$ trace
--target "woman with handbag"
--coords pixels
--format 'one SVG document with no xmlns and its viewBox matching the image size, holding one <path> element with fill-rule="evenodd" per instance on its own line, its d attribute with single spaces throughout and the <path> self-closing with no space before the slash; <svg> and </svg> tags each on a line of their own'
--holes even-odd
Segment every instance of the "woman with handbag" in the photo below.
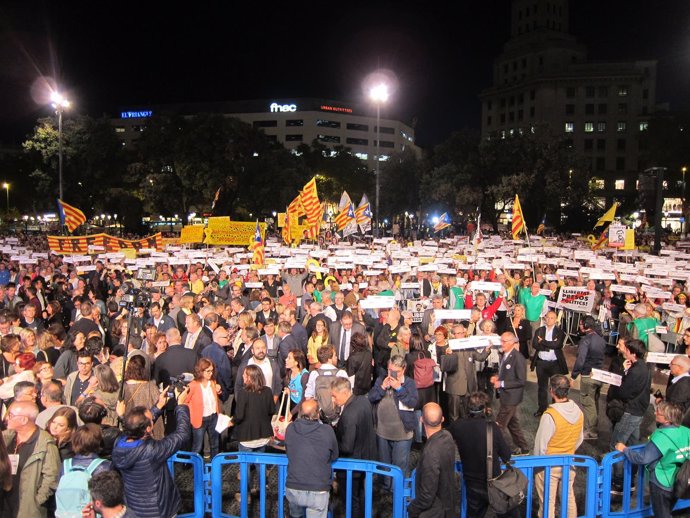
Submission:
<svg viewBox="0 0 690 518">
<path fill-rule="evenodd" d="M 466 487 L 467 515 L 476 518 L 483 518 L 490 505 L 488 491 L 488 478 L 495 478 L 501 474 L 501 462 L 510 462 L 511 452 L 500 430 L 491 417 L 491 408 L 488 396 L 482 392 L 474 392 L 468 398 L 468 411 L 469 417 L 459 419 L 450 425 L 448 429 L 455 441 L 462 462 L 464 479 Z M 487 468 L 488 451 L 487 446 L 487 436 L 489 431 L 491 427 L 492 441 L 492 473 L 488 475 Z M 496 518 L 519 518 L 519 508 L 517 507 L 501 514 L 496 513 Z"/>
<path fill-rule="evenodd" d="M 219 453 L 219 439 L 220 435 L 215 429 L 221 407 L 219 397 L 221 386 L 215 382 L 215 367 L 212 361 L 206 358 L 200 358 L 197 362 L 194 369 L 195 379 L 190 382 L 188 392 L 181 404 L 186 402 L 189 407 L 193 442 L 191 451 L 203 455 L 204 435 L 208 433 L 211 460 Z"/>
</svg>

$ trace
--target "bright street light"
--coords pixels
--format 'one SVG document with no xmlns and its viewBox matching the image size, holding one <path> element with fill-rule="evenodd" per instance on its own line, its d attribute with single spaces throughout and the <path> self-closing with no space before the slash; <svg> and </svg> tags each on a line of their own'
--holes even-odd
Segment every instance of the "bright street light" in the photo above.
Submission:
<svg viewBox="0 0 690 518">
<path fill-rule="evenodd" d="M 59 196 L 60 200 L 63 200 L 63 177 L 62 173 L 63 165 L 63 153 L 62 130 L 62 125 L 63 111 L 71 106 L 71 102 L 58 92 L 52 92 L 50 97 L 53 109 L 54 108 L 58 117 L 58 128 L 59 150 L 59 162 L 58 167 L 59 171 Z"/>
<path fill-rule="evenodd" d="M 387 102 L 389 97 L 389 92 L 387 84 L 383 83 L 378 83 L 370 89 L 369 96 L 371 101 L 376 104 L 376 151 L 375 160 L 376 170 L 375 174 L 376 178 L 376 189 L 375 196 L 376 212 L 375 216 L 376 226 L 375 224 L 376 234 L 374 237 L 379 237 L 380 191 L 380 110 L 381 104 Z"/>
</svg>

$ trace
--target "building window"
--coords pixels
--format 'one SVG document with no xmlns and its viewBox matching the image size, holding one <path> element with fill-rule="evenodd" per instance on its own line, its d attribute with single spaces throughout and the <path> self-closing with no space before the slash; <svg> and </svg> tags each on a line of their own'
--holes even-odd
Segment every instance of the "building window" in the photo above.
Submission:
<svg viewBox="0 0 690 518">
<path fill-rule="evenodd" d="M 572 122 L 565 122 L 565 132 L 568 133 L 573 133 L 574 131 L 574 123 Z"/>
<path fill-rule="evenodd" d="M 518 109 L 518 121 L 523 121 L 524 117 L 524 112 L 521 108 L 519 111 Z"/>
<path fill-rule="evenodd" d="M 515 97 L 513 96 L 512 95 L 509 99 L 509 106 L 514 106 L 515 102 Z"/>
<path fill-rule="evenodd" d="M 620 156 L 616 158 L 616 170 L 619 171 L 624 171 L 625 169 L 625 157 Z"/>
<path fill-rule="evenodd" d="M 639 123 L 639 128 L 640 132 L 647 131 L 649 123 L 647 121 L 643 121 Z"/>
<path fill-rule="evenodd" d="M 574 145 L 574 143 L 573 139 L 566 139 L 565 142 L 564 142 L 567 149 L 572 149 Z"/>
<path fill-rule="evenodd" d="M 264 120 L 262 121 L 253 121 L 253 127 L 255 128 L 276 127 L 277 127 L 277 120 Z"/>
<path fill-rule="evenodd" d="M 568 87 L 566 90 L 566 97 L 569 98 L 575 98 L 576 94 L 576 89 L 573 87 Z"/>
<path fill-rule="evenodd" d="M 585 139 L 584 142 L 584 147 L 585 151 L 592 151 L 594 148 L 594 143 L 593 139 Z"/>
<path fill-rule="evenodd" d="M 336 129 L 341 127 L 341 123 L 337 121 L 333 121 L 321 119 L 317 119 L 316 124 L 318 126 L 323 127 L 334 128 Z"/>
<path fill-rule="evenodd" d="M 503 124 L 505 123 L 506 118 L 505 113 L 501 113 L 503 114 L 500 114 L 500 123 Z"/>
<path fill-rule="evenodd" d="M 593 104 L 586 104 L 585 107 L 585 114 L 588 115 L 593 115 L 595 112 L 595 105 Z"/>
<path fill-rule="evenodd" d="M 385 134 L 395 134 L 394 128 L 388 127 L 380 127 L 380 132 L 380 133 Z M 376 132 L 378 132 L 379 130 L 375 125 L 374 130 Z"/>
<path fill-rule="evenodd" d="M 115 132 L 118 133 L 123 133 L 125 132 L 125 128 L 121 126 L 117 126 L 116 128 L 115 126 Z"/>
<path fill-rule="evenodd" d="M 600 171 L 604 171 L 605 169 L 605 158 L 603 157 L 597 157 L 595 163 L 595 170 Z"/>
<path fill-rule="evenodd" d="M 649 96 L 649 90 L 647 89 L 643 89 L 642 94 L 642 98 L 645 100 L 647 100 Z"/>
<path fill-rule="evenodd" d="M 623 114 L 627 114 L 627 103 L 619 103 L 618 106 L 618 113 Z"/>
<path fill-rule="evenodd" d="M 595 87 L 591 86 L 587 86 L 589 87 L 586 87 L 585 92 L 586 97 L 591 98 L 595 96 Z"/>
<path fill-rule="evenodd" d="M 491 110 L 492 108 L 492 102 L 491 100 L 487 100 L 486 102 L 486 106 L 487 110 Z"/>
<path fill-rule="evenodd" d="M 623 179 L 616 179 L 614 183 L 614 186 L 615 190 L 624 190 L 625 188 L 625 180 Z"/>
<path fill-rule="evenodd" d="M 598 89 L 598 93 L 599 97 L 608 97 L 608 87 L 604 86 L 600 86 Z"/>
<path fill-rule="evenodd" d="M 624 97 L 628 95 L 628 85 L 619 85 L 618 88 L 618 96 L 620 97 Z"/>
<path fill-rule="evenodd" d="M 606 104 L 603 103 L 598 105 L 598 113 L 601 115 L 605 115 L 607 112 L 607 104 Z"/>
<path fill-rule="evenodd" d="M 301 127 L 304 125 L 304 121 L 301 119 L 293 119 L 291 120 L 286 120 L 286 124 L 285 122 L 286 127 Z"/>
<path fill-rule="evenodd" d="M 594 122 L 585 122 L 584 127 L 585 134 L 586 133 L 590 133 L 594 132 Z"/>
<path fill-rule="evenodd" d="M 317 134 L 317 139 L 322 142 L 333 143 L 340 143 L 340 137 L 338 136 L 327 135 L 319 134 L 318 136 Z"/>
<path fill-rule="evenodd" d="M 535 115 L 535 107 L 530 107 L 530 116 L 532 119 Z"/>
<path fill-rule="evenodd" d="M 368 145 L 368 139 L 356 138 L 350 138 L 350 137 L 346 139 L 346 143 L 348 144 L 366 146 Z"/>
<path fill-rule="evenodd" d="M 368 160 L 368 154 L 366 153 L 356 152 L 355 155 L 358 158 L 362 160 Z"/>
<path fill-rule="evenodd" d="M 347 123 L 346 128 L 347 130 L 362 131 L 367 131 L 369 130 L 369 126 L 365 124 Z"/>
<path fill-rule="evenodd" d="M 285 137 L 286 142 L 299 142 L 303 141 L 303 135 L 301 134 L 289 134 Z"/>
<path fill-rule="evenodd" d="M 617 124 L 617 131 L 620 132 L 626 132 L 627 130 L 627 123 L 624 121 L 619 121 Z"/>
<path fill-rule="evenodd" d="M 535 96 L 536 94 L 535 90 L 531 90 L 530 93 L 530 100 L 535 100 Z"/>
<path fill-rule="evenodd" d="M 380 147 L 385 148 L 393 148 L 395 147 L 394 142 L 388 141 L 381 141 L 380 143 Z"/>
<path fill-rule="evenodd" d="M 623 139 L 617 139 L 617 150 L 620 151 L 625 151 L 626 147 L 626 139 L 622 138 Z"/>
<path fill-rule="evenodd" d="M 515 116 L 514 112 L 510 112 L 509 115 L 509 122 L 514 122 L 515 118 Z"/>
<path fill-rule="evenodd" d="M 592 178 L 591 182 L 590 183 L 592 189 L 601 190 L 605 189 L 605 182 L 603 179 L 599 178 Z"/>
<path fill-rule="evenodd" d="M 488 115 L 486 120 L 487 126 L 490 126 L 492 123 L 492 118 L 493 117 L 489 116 Z"/>
<path fill-rule="evenodd" d="M 566 104 L 565 107 L 565 114 L 568 115 L 574 115 L 575 113 L 575 105 L 573 104 Z"/>
<path fill-rule="evenodd" d="M 505 98 L 501 98 L 500 101 L 500 106 L 501 108 L 505 108 L 506 104 L 506 100 Z"/>
<path fill-rule="evenodd" d="M 605 151 L 606 147 L 606 140 L 604 139 L 597 139 L 597 151 Z"/>
<path fill-rule="evenodd" d="M 597 132 L 602 133 L 604 133 L 606 130 L 606 122 L 602 121 L 599 121 L 597 124 Z"/>
</svg>

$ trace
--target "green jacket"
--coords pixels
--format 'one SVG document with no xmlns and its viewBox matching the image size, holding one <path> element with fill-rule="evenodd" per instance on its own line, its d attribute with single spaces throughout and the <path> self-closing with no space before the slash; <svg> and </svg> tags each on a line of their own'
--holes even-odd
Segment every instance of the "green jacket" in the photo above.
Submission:
<svg viewBox="0 0 690 518">
<path fill-rule="evenodd" d="M 683 426 L 669 427 L 657 430 L 651 435 L 650 440 L 659 450 L 662 456 L 654 467 L 654 475 L 659 484 L 666 488 L 671 489 L 674 483 L 676 473 L 682 464 L 690 455 L 690 429 Z"/>
<path fill-rule="evenodd" d="M 40 430 L 33 452 L 28 458 L 20 474 L 19 481 L 19 504 L 17 517 L 40 517 L 45 518 L 47 514 L 46 502 L 55 492 L 57 487 L 61 462 L 59 454 L 54 438 L 46 431 Z M 16 432 L 9 430 L 2 432 L 6 444 L 12 443 Z"/>
</svg>

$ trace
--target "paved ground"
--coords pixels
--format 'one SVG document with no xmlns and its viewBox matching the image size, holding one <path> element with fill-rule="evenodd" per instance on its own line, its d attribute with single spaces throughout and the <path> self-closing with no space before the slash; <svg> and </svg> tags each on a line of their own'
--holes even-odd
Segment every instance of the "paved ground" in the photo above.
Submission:
<svg viewBox="0 0 690 518">
<path fill-rule="evenodd" d="M 533 444 L 539 420 L 533 416 L 537 408 L 536 372 L 529 372 L 524 402 L 520 407 L 520 419 L 528 441 Z M 599 437 L 597 441 L 585 441 L 578 450 L 578 454 L 590 456 L 598 461 L 608 452 L 611 427 L 605 413 L 605 387 L 600 402 Z M 223 475 L 224 512 L 236 516 L 240 515 L 239 505 L 234 496 L 239 490 L 238 471 L 236 466 L 228 466 Z M 192 512 L 192 481 L 190 472 L 180 468 L 176 475 L 177 482 L 182 494 L 184 502 L 183 512 Z M 277 471 L 273 470 L 267 473 L 266 517 L 276 516 L 276 493 L 271 489 L 277 487 Z M 391 505 L 390 494 L 375 492 L 373 517 L 389 517 L 391 513 Z M 654 416 L 650 406 L 641 428 L 641 437 L 646 438 L 654 430 Z M 580 514 L 584 511 L 584 491 L 582 480 L 576 479 L 575 491 Z M 260 517 L 259 499 L 254 497 L 249 507 L 249 516 Z M 663 390 L 667 379 L 662 373 L 656 373 L 653 390 L 659 387 Z M 577 348 L 566 345 L 566 356 L 569 366 L 573 364 Z M 337 518 L 343 516 L 343 505 L 334 497 L 334 513 Z M 418 451 L 413 451 L 410 459 L 412 469 L 416 465 L 419 455 Z M 578 383 L 576 382 L 571 395 L 575 401 L 579 401 Z M 536 516 L 536 494 L 532 503 L 534 516 Z"/>
</svg>

